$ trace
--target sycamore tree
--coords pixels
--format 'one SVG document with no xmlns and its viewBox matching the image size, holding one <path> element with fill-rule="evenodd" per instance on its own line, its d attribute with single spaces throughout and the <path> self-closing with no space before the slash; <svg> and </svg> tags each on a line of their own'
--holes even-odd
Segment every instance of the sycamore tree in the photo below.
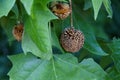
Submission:
<svg viewBox="0 0 120 80">
<path fill-rule="evenodd" d="M 84 42 L 83 46 L 79 51 L 75 52 L 69 52 L 64 49 L 61 45 L 60 40 L 60 36 L 63 31 L 71 25 L 71 20 L 70 22 L 71 17 L 70 15 L 64 19 L 59 19 L 54 13 L 49 6 L 51 2 L 55 1 L 57 2 L 58 0 L 4 0 L 0 0 L 0 22 L 1 32 L 0 39 L 1 37 L 0 48 L 0 80 L 120 80 L 120 69 L 119 65 L 120 53 L 119 55 L 120 49 L 120 40 L 114 37 L 119 37 L 119 32 L 117 36 L 115 35 L 110 35 L 115 32 L 113 31 L 112 27 L 107 27 L 112 25 L 113 13 L 112 4 L 110 0 L 72 0 L 72 22 L 75 29 L 79 30 L 83 33 L 84 37 Z M 15 32 L 18 27 L 14 27 L 20 23 L 17 22 L 22 22 L 22 31 L 19 30 L 20 34 L 16 39 L 16 34 Z M 59 1 L 63 3 L 65 2 L 69 4 L 69 0 L 60 0 Z M 113 1 L 116 3 L 117 5 L 117 1 Z"/>
</svg>

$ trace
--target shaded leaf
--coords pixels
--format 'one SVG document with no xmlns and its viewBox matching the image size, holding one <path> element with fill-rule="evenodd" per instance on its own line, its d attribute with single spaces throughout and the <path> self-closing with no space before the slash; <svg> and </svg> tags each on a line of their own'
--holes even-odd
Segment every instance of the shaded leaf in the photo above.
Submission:
<svg viewBox="0 0 120 80">
<path fill-rule="evenodd" d="M 65 52 L 62 48 L 59 41 L 60 41 L 59 36 L 60 38 L 61 28 L 61 24 L 58 23 L 60 22 L 56 20 L 52 20 L 54 21 L 51 21 L 52 27 L 51 25 L 52 28 L 51 29 L 52 41 L 52 45 L 56 47 L 61 50 L 62 53 L 66 53 Z"/>
<path fill-rule="evenodd" d="M 103 3 L 105 7 L 107 12 L 108 12 L 108 17 L 112 18 L 113 12 L 112 13 L 111 1 L 109 0 L 103 0 Z"/>
<path fill-rule="evenodd" d="M 108 40 L 109 39 L 107 35 L 104 31 L 104 30 L 102 26 L 95 26 L 93 27 L 95 34 L 95 36 L 98 38 L 100 38 L 104 40 Z"/>
<path fill-rule="evenodd" d="M 95 36 L 96 36 L 93 30 L 94 27 L 97 27 L 89 23 L 86 19 L 87 18 L 85 13 L 82 13 L 82 10 L 78 7 L 80 6 L 75 4 L 77 3 L 80 4 L 81 3 L 76 2 L 76 3 L 73 2 L 74 3 L 72 4 L 76 6 L 73 6 L 73 19 L 74 23 L 73 21 L 74 25 L 74 27 L 82 31 L 85 36 L 85 41 L 84 48 L 88 50 L 90 52 L 94 54 L 101 55 L 101 56 L 105 56 L 107 55 L 102 49 L 98 43 Z M 62 21 L 58 20 L 54 20 L 53 23 L 53 28 L 52 28 L 55 33 L 58 38 L 58 39 L 57 43 L 59 43 L 58 40 L 59 42 L 60 36 L 61 34 L 64 29 L 70 26 L 70 23 L 69 18 L 70 20 L 69 16 L 68 18 Z M 56 44 L 56 48 L 57 47 L 60 49 L 58 45 L 59 44 Z M 56 40 L 55 38 L 54 43 Z"/>
<path fill-rule="evenodd" d="M 118 39 L 114 38 L 111 43 L 108 44 L 108 46 L 114 55 L 115 54 L 119 54 L 120 48 L 120 39 Z"/>
<path fill-rule="evenodd" d="M 0 56 L 0 66 L 1 64 L 0 69 L 0 80 L 4 80 L 4 78 L 8 78 L 8 76 L 6 75 L 9 71 L 11 67 L 11 66 L 10 62 L 6 56 Z"/>
<path fill-rule="evenodd" d="M 112 54 L 112 56 L 111 56 L 114 62 L 116 68 L 119 73 L 120 73 L 120 66 L 119 68 L 120 62 L 120 54 Z"/>
<path fill-rule="evenodd" d="M 113 39 L 113 41 L 112 42 L 108 44 L 108 46 L 112 52 L 111 56 L 114 62 L 116 68 L 119 73 L 120 73 L 120 66 L 119 68 L 120 62 L 120 39 Z"/>
<path fill-rule="evenodd" d="M 11 11 L 14 12 L 14 13 L 16 17 L 14 18 L 18 19 L 19 15 L 18 7 L 17 4 L 14 4 L 14 5 Z"/>
<path fill-rule="evenodd" d="M 78 29 L 83 32 L 83 33 L 85 36 L 85 43 L 83 47 L 89 51 L 90 52 L 94 54 L 100 55 L 102 56 L 106 56 L 107 54 L 108 53 L 104 52 L 98 43 L 96 39 L 95 34 L 93 30 L 93 27 L 96 27 L 91 24 L 87 22 L 89 21 L 86 21 L 86 15 L 83 13 L 79 14 L 81 10 L 79 7 L 76 7 L 80 5 L 77 5 L 73 2 L 73 5 L 75 5 L 77 6 L 73 6 L 73 22 L 74 20 L 73 24 L 74 22 L 74 27 Z M 55 46 L 61 50 L 60 46 L 59 48 L 60 43 L 59 45 L 60 36 L 63 30 L 66 28 L 70 27 L 70 22 L 69 18 L 70 20 L 69 16 L 68 18 L 62 21 L 58 20 L 51 21 L 53 22 L 53 26 L 52 30 L 55 34 L 53 34 L 53 37 L 56 33 L 56 35 L 58 39 L 56 42 L 56 40 L 54 37 L 53 39 L 55 39 L 55 40 L 52 40 L 56 43 Z"/>
<path fill-rule="evenodd" d="M 92 7 L 92 3 L 91 0 L 84 0 L 85 2 L 84 6 L 84 10 L 87 10 Z"/>
<path fill-rule="evenodd" d="M 16 19 L 14 18 L 15 19 L 10 18 L 10 15 L 9 17 L 2 17 L 0 20 L 1 27 L 5 30 L 5 32 L 8 37 L 8 41 L 10 42 L 14 40 L 16 39 L 14 38 L 12 33 L 13 27 L 14 27 L 16 23 Z M 15 17 L 13 16 L 11 16 L 11 17 Z"/>
<path fill-rule="evenodd" d="M 90 52 L 94 54 L 101 55 L 102 56 L 106 56 L 107 54 L 108 53 L 104 52 L 98 43 L 96 39 L 95 34 L 93 30 L 93 28 L 96 26 L 94 26 L 85 19 L 87 18 L 86 15 L 83 13 L 79 14 L 79 10 L 80 12 L 81 10 L 79 7 L 75 8 L 75 6 L 73 12 L 74 16 L 73 14 L 74 23 L 74 27 L 75 27 L 82 31 L 85 37 L 85 43 L 83 47 L 89 51 Z"/>
<path fill-rule="evenodd" d="M 112 80 L 116 80 L 120 79 L 120 73 L 116 72 L 118 71 L 113 67 L 114 68 L 111 68 L 107 71 L 109 75 Z"/>
<path fill-rule="evenodd" d="M 14 6 L 15 0 L 10 1 L 12 0 L 0 0 L 0 18 L 3 16 L 7 16 L 12 7 Z"/>
</svg>

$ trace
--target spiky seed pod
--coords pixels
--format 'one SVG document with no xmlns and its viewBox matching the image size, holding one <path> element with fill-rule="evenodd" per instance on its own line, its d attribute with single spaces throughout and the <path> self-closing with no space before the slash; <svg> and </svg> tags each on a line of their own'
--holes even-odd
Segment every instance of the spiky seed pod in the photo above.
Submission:
<svg viewBox="0 0 120 80">
<path fill-rule="evenodd" d="M 84 36 L 82 32 L 73 28 L 72 26 L 71 28 L 69 28 L 65 29 L 63 33 L 62 33 L 60 38 L 60 42 L 65 51 L 70 52 L 77 52 L 83 47 L 84 41 Z"/>
<path fill-rule="evenodd" d="M 21 41 L 22 39 L 23 29 L 24 31 L 23 24 L 21 23 L 17 23 L 19 24 L 15 25 L 12 31 L 14 37 L 17 41 Z"/>
<path fill-rule="evenodd" d="M 49 5 L 50 10 L 58 17 L 61 19 L 66 19 L 64 18 L 68 17 L 71 12 L 71 8 L 68 2 L 58 1 L 52 1 L 54 2 L 50 2 Z"/>
</svg>

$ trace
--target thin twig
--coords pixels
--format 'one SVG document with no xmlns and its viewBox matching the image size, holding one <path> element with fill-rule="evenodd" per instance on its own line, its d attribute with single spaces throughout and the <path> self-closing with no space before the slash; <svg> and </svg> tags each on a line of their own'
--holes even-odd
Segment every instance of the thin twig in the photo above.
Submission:
<svg viewBox="0 0 120 80">
<path fill-rule="evenodd" d="M 72 2 L 73 1 L 69 0 L 71 12 L 70 15 L 70 19 L 71 27 L 73 27 L 73 22 L 72 11 Z"/>
</svg>

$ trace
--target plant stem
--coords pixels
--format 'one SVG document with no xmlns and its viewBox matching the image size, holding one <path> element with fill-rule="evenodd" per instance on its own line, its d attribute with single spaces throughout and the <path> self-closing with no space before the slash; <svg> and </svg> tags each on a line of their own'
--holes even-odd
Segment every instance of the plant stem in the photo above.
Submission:
<svg viewBox="0 0 120 80">
<path fill-rule="evenodd" d="M 52 50 L 52 41 L 51 30 L 51 21 L 49 21 L 48 24 L 49 34 L 51 46 L 51 53 L 53 53 Z"/>
<path fill-rule="evenodd" d="M 71 27 L 73 27 L 73 22 L 72 11 L 72 2 L 73 1 L 69 0 L 71 12 L 70 15 L 70 19 Z"/>
</svg>

